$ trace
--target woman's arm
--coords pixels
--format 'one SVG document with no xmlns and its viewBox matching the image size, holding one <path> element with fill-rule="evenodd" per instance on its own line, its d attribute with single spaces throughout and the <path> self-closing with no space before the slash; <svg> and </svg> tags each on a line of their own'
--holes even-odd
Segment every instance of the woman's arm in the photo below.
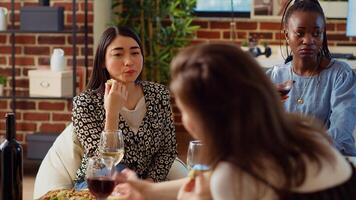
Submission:
<svg viewBox="0 0 356 200">
<path fill-rule="evenodd" d="M 168 181 L 159 183 L 153 183 L 141 180 L 129 180 L 125 183 L 117 185 L 114 191 L 120 193 L 120 200 L 155 200 L 159 199 L 166 200 L 176 200 L 177 198 L 178 192 L 180 188 L 189 178 L 183 178 L 185 179 L 180 179 L 172 181 Z"/>
<path fill-rule="evenodd" d="M 356 73 L 350 69 L 343 72 L 338 76 L 333 88 L 330 101 L 331 107 L 331 114 L 329 118 L 330 123 L 329 130 L 328 130 L 332 137 L 335 145 L 343 154 L 351 156 L 356 156 L 355 140 L 352 135 L 354 130 L 356 127 Z"/>
<path fill-rule="evenodd" d="M 91 90 L 87 90 L 82 93 L 73 99 L 72 119 L 74 130 L 74 136 L 83 148 L 85 153 L 85 155 L 78 160 L 82 162 L 81 163 L 79 169 L 77 169 L 76 174 L 75 181 L 80 182 L 84 180 L 85 173 L 85 169 L 87 158 L 93 156 L 97 150 L 97 145 L 100 139 L 100 134 L 104 127 L 105 112 L 103 104 L 103 95 L 99 93 L 95 92 Z"/>
<path fill-rule="evenodd" d="M 180 188 L 189 178 L 182 178 L 184 179 L 172 180 L 174 181 L 169 181 L 158 183 L 149 183 L 153 185 L 144 188 L 143 193 L 146 196 L 147 200 L 152 200 L 163 199 L 168 200 L 172 199 L 176 200 L 177 198 L 178 192 Z"/>
<path fill-rule="evenodd" d="M 168 90 L 164 88 L 162 97 L 163 99 L 161 105 L 163 108 L 163 117 L 164 117 L 163 121 L 164 123 L 162 127 L 162 136 L 161 145 L 150 166 L 148 174 L 148 177 L 153 179 L 156 182 L 164 181 L 174 161 L 177 156 L 177 145 L 175 132 L 175 128 L 173 120 L 173 116 L 171 107 L 170 102 L 170 96 Z"/>
<path fill-rule="evenodd" d="M 104 104 L 106 120 L 105 121 L 105 130 L 112 131 L 117 130 L 119 117 L 119 112 L 122 108 L 127 100 L 128 96 L 128 94 L 126 86 L 122 83 L 115 81 L 117 80 L 113 80 L 112 79 L 111 84 L 106 83 L 105 85 Z"/>
</svg>

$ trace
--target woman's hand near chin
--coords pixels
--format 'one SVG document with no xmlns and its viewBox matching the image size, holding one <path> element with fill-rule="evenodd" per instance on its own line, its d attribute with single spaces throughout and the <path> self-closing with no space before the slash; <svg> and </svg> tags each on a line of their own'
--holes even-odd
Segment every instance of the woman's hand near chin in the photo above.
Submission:
<svg viewBox="0 0 356 200">
<path fill-rule="evenodd" d="M 104 104 L 105 111 L 106 113 L 106 117 L 105 130 L 116 130 L 117 128 L 117 123 L 119 115 L 119 112 L 126 102 L 128 97 L 128 91 L 126 86 L 122 83 L 112 79 L 111 78 L 110 82 L 105 83 Z"/>
</svg>

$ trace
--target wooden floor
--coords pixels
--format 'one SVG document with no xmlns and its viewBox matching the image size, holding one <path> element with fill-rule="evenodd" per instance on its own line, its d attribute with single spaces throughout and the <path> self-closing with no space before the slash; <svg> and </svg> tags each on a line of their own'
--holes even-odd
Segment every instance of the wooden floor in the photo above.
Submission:
<svg viewBox="0 0 356 200">
<path fill-rule="evenodd" d="M 33 200 L 33 192 L 35 176 L 33 175 L 25 175 L 23 181 L 23 200 Z"/>
<path fill-rule="evenodd" d="M 33 160 L 24 160 L 24 165 L 23 163 L 24 168 L 23 187 L 23 200 L 33 200 L 33 193 L 35 177 L 37 173 L 41 161 Z"/>
</svg>

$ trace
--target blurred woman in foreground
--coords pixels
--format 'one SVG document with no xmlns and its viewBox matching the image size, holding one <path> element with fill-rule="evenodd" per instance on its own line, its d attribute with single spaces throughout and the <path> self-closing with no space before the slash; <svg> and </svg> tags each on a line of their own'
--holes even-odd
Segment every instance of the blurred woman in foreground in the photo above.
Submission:
<svg viewBox="0 0 356 200">
<path fill-rule="evenodd" d="M 204 154 L 211 167 L 212 172 L 211 176 L 201 174 L 194 178 L 188 178 L 180 180 L 155 184 L 137 180 L 131 172 L 127 172 L 129 176 L 127 183 L 118 185 L 116 189 L 127 199 L 176 199 L 178 194 L 178 199 L 213 199 L 217 200 L 242 199 L 333 199 L 356 199 L 356 191 L 353 189 L 356 183 L 356 168 L 342 156 L 336 149 L 332 147 L 331 142 L 324 129 L 314 121 L 300 116 L 285 113 L 274 86 L 253 58 L 234 45 L 224 44 L 203 44 L 188 48 L 178 54 L 171 64 L 172 81 L 170 87 L 175 96 L 177 105 L 182 113 L 182 123 L 190 134 L 195 138 L 203 141 L 208 147 Z"/>
</svg>

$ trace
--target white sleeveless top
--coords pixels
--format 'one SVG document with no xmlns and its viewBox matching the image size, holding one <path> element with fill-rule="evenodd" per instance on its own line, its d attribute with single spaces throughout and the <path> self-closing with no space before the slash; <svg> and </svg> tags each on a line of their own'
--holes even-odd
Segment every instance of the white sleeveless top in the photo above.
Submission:
<svg viewBox="0 0 356 200">
<path fill-rule="evenodd" d="M 122 108 L 120 112 L 120 113 L 125 120 L 132 131 L 136 134 L 138 131 L 139 127 L 141 124 L 145 115 L 146 111 L 147 111 L 144 97 L 143 95 L 142 97 L 138 102 L 133 110 L 130 110 L 125 107 Z"/>
</svg>

